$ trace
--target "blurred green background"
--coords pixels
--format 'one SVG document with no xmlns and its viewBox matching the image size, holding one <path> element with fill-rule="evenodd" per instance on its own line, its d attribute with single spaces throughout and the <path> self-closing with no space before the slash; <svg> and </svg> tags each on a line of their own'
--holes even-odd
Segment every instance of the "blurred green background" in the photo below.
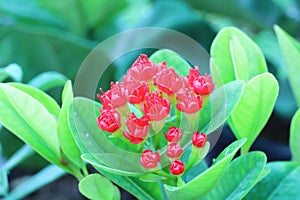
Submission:
<svg viewBox="0 0 300 200">
<path fill-rule="evenodd" d="M 278 43 L 273 30 L 273 25 L 277 24 L 298 40 L 300 36 L 300 2 L 296 0 L 164 0 L 59 0 L 0 0 L 0 67 L 4 67 L 12 63 L 20 65 L 23 71 L 22 82 L 27 83 L 40 73 L 48 71 L 55 71 L 74 81 L 76 73 L 85 57 L 95 46 L 109 37 L 120 32 L 140 27 L 163 27 L 179 31 L 189 36 L 197 41 L 209 52 L 211 44 L 215 36 L 222 27 L 235 26 L 243 30 L 259 45 L 267 59 L 269 71 L 275 75 L 280 84 L 280 95 L 271 119 L 260 138 L 274 141 L 284 145 L 288 143 L 288 129 L 291 117 L 296 110 L 296 104 L 291 92 Z M 117 62 L 106 73 L 105 79 L 101 80 L 102 87 L 107 87 L 110 81 L 115 80 L 128 68 L 133 60 L 140 52 L 133 52 L 134 55 L 129 57 L 122 62 Z M 3 157 L 7 158 L 20 147 L 22 143 L 2 127 L 0 138 Z M 60 87 L 47 91 L 59 101 Z M 286 152 L 280 159 L 288 157 L 290 153 Z M 11 81 L 9 78 L 4 81 Z M 228 138 L 233 138 L 229 134 Z"/>
</svg>

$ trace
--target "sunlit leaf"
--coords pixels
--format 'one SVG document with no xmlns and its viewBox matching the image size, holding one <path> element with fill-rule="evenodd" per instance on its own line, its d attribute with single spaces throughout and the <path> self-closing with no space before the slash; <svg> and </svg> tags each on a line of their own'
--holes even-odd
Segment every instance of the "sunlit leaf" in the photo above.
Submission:
<svg viewBox="0 0 300 200">
<path fill-rule="evenodd" d="M 93 200 L 100 199 L 115 200 L 119 200 L 120 198 L 120 193 L 118 188 L 111 183 L 108 179 L 104 177 L 99 174 L 90 174 L 80 181 L 78 186 L 81 193 L 82 194 L 86 197 Z"/>
</svg>

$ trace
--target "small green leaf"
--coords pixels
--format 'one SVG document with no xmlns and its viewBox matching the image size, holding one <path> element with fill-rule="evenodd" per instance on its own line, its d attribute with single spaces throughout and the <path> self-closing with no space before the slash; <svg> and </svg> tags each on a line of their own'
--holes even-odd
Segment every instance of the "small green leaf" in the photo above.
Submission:
<svg viewBox="0 0 300 200">
<path fill-rule="evenodd" d="M 255 43 L 244 33 L 238 29 L 233 27 L 229 27 L 221 30 L 215 38 L 211 47 L 211 53 L 213 61 L 219 72 L 221 76 L 222 80 L 221 82 L 216 82 L 217 87 L 237 79 L 241 79 L 246 81 L 261 73 L 267 72 L 267 68 L 265 60 L 263 55 L 261 51 Z M 214 79 L 216 75 L 213 70 L 212 75 Z M 244 74 L 248 71 L 248 75 Z M 235 76 L 238 75 L 238 77 Z"/>
<path fill-rule="evenodd" d="M 20 90 L 7 84 L 0 83 L 0 122 L 9 130 L 21 139 L 28 144 L 47 160 L 60 166 L 61 166 L 60 159 L 60 153 L 56 129 L 57 125 L 55 117 L 51 114 L 48 111 L 43 105 L 34 98 Z"/>
<path fill-rule="evenodd" d="M 47 109 L 49 113 L 53 114 L 57 119 L 58 117 L 60 112 L 60 108 L 56 101 L 46 93 L 38 89 L 28 85 L 20 83 L 8 83 L 9 85 L 14 87 L 28 94 L 32 97 L 36 99 L 38 101 Z"/>
<path fill-rule="evenodd" d="M 229 41 L 230 45 L 231 58 L 233 63 L 235 78 L 238 80 L 244 80 L 246 83 L 249 79 L 249 68 L 248 59 L 246 53 L 243 48 L 241 44 L 236 36 L 232 36 L 232 39 Z"/>
<path fill-rule="evenodd" d="M 58 179 L 63 176 L 66 172 L 60 168 L 54 165 L 49 165 L 26 180 L 20 184 L 15 188 L 6 196 L 5 200 L 11 200 L 22 199 L 33 192 L 34 192 L 48 184 Z"/>
<path fill-rule="evenodd" d="M 260 176 L 263 171 L 266 164 L 267 159 L 265 154 L 261 152 L 251 152 L 235 159 L 226 169 L 222 177 L 219 182 L 213 190 L 207 195 L 206 195 L 204 199 L 220 200 L 229 199 L 241 199 L 253 188 Z"/>
<path fill-rule="evenodd" d="M 226 168 L 236 153 L 247 140 L 243 139 L 234 142 L 225 149 L 222 152 L 217 158 L 212 166 L 202 173 L 189 182 L 182 186 L 176 187 L 165 185 L 165 190 L 167 195 L 169 199 L 175 200 L 180 199 L 180 200 L 199 199 L 211 190 L 218 182 L 222 176 Z"/>
<path fill-rule="evenodd" d="M 267 167 L 271 169 L 270 174 L 256 185 L 247 195 L 244 199 L 246 200 L 259 199 L 277 200 L 286 199 L 300 199 L 299 183 L 300 185 L 300 167 L 298 163 L 294 162 L 281 161 L 279 162 L 272 162 L 267 164 Z"/>
<path fill-rule="evenodd" d="M 57 126 L 58 133 L 58 137 L 60 146 L 64 154 L 69 160 L 75 164 L 80 168 L 83 164 L 83 163 L 80 157 L 81 153 L 75 142 L 68 123 L 68 110 L 73 100 L 73 96 L 71 80 L 66 82 L 62 95 L 62 106 L 58 119 L 58 128 Z"/>
<path fill-rule="evenodd" d="M 120 193 L 117 187 L 112 184 L 108 179 L 104 177 L 99 174 L 90 174 L 90 175 L 81 180 L 78 186 L 79 186 L 79 191 L 86 197 L 92 200 L 104 199 L 107 200 L 119 200 L 120 198 Z"/>
<path fill-rule="evenodd" d="M 201 132 L 208 134 L 212 132 L 222 125 L 227 119 L 235 108 L 239 101 L 243 93 L 244 89 L 244 85 L 245 85 L 243 81 L 238 80 L 228 83 L 214 91 L 213 91 L 207 104 L 200 112 L 200 123 L 198 129 Z"/>
<path fill-rule="evenodd" d="M 299 150 L 300 142 L 300 109 L 299 109 L 294 116 L 291 123 L 290 134 L 290 147 L 292 155 L 293 160 L 294 160 L 299 163 L 300 163 L 300 148 Z"/>
<path fill-rule="evenodd" d="M 141 181 L 138 177 L 134 177 L 120 176 L 106 172 L 96 166 L 95 167 L 96 169 L 116 184 L 123 188 L 127 191 L 134 195 L 137 199 L 150 200 L 163 200 L 163 193 L 161 188 L 161 184 L 158 182 L 147 182 Z"/>
<path fill-rule="evenodd" d="M 176 72 L 180 75 L 185 77 L 186 76 L 189 74 L 190 67 L 189 63 L 176 53 L 170 50 L 166 49 L 164 49 L 157 51 L 148 58 L 153 62 L 157 64 L 162 62 L 165 61 L 166 61 L 167 65 L 170 67 L 174 68 Z"/>
<path fill-rule="evenodd" d="M 55 71 L 52 71 L 48 72 L 44 72 L 38 75 L 28 82 L 28 84 L 32 86 L 40 89 L 44 91 L 48 91 L 49 90 L 56 87 L 63 86 L 66 82 L 68 79 L 62 74 Z"/>
<path fill-rule="evenodd" d="M 19 65 L 15 64 L 11 64 L 3 68 L 0 68 L 0 82 L 1 82 L 6 79 L 9 78 L 11 78 L 13 81 L 20 82 L 22 81 L 23 73 L 22 69 Z"/>
<path fill-rule="evenodd" d="M 273 110 L 279 91 L 279 87 L 277 81 L 273 75 L 269 73 L 264 73 L 256 76 L 246 83 L 244 92 L 238 104 L 235 109 L 232 113 L 228 121 L 229 124 L 235 135 L 239 139 L 244 138 L 248 139 L 246 143 L 242 148 L 242 152 L 247 152 L 267 122 Z"/>
<path fill-rule="evenodd" d="M 293 93 L 298 105 L 299 108 L 300 106 L 300 89 L 299 91 L 300 79 L 299 73 L 300 67 L 300 43 L 289 35 L 278 26 L 276 24 L 274 27 L 284 59 L 286 68 L 287 69 L 288 77 Z"/>
</svg>

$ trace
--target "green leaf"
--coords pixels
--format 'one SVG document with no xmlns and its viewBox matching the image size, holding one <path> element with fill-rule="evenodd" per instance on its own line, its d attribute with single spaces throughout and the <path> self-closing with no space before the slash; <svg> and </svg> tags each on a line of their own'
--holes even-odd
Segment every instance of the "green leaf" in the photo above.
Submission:
<svg viewBox="0 0 300 200">
<path fill-rule="evenodd" d="M 99 132 L 99 128 L 96 123 L 97 109 L 101 106 L 100 104 L 85 98 L 75 97 L 73 102 L 73 106 L 71 106 L 68 114 L 69 118 L 69 123 L 76 142 L 82 152 L 86 154 L 90 154 L 91 161 L 96 159 L 89 152 L 103 152 L 102 148 L 98 145 L 105 143 L 106 140 L 102 140 L 104 136 L 104 132 Z M 129 177 L 125 176 L 121 176 L 107 172 L 107 170 L 103 170 L 102 166 L 98 167 L 100 161 L 92 161 L 98 164 L 97 165 L 93 165 L 96 169 L 111 180 L 116 184 L 120 186 L 135 196 L 139 199 L 152 200 L 158 200 L 163 199 L 162 194 L 161 188 L 159 183 L 148 183 L 140 181 L 139 178 Z M 90 119 L 91 117 L 96 119 L 92 120 Z"/>
<path fill-rule="evenodd" d="M 299 150 L 300 142 L 300 109 L 299 109 L 294 116 L 291 123 L 290 134 L 290 147 L 293 160 L 294 160 L 299 163 L 300 163 L 300 148 Z"/>
<path fill-rule="evenodd" d="M 7 84 L 0 83 L 0 122 L 9 130 L 21 139 L 28 144 L 36 151 L 46 159 L 51 162 L 60 166 L 60 153 L 56 129 L 57 125 L 55 117 L 51 114 L 48 111 L 42 104 L 35 99 L 29 95 L 18 89 Z"/>
<path fill-rule="evenodd" d="M 108 179 L 104 177 L 99 174 L 91 174 L 86 177 L 80 181 L 78 186 L 81 193 L 82 194 L 86 197 L 92 200 L 102 199 L 109 200 L 119 200 L 120 198 L 120 193 L 117 187 L 112 184 Z"/>
<path fill-rule="evenodd" d="M 229 27 L 221 30 L 215 38 L 211 47 L 211 53 L 213 61 L 218 71 L 221 76 L 222 80 L 221 82 L 216 82 L 217 87 L 237 79 L 241 79 L 246 81 L 261 73 L 267 72 L 267 68 L 265 60 L 263 55 L 261 51 L 255 43 L 244 33 L 238 29 L 233 27 Z M 216 74 L 212 70 L 212 75 L 215 80 Z M 248 75 L 244 74 L 249 71 Z"/>
<path fill-rule="evenodd" d="M 299 183 L 300 185 L 300 167 L 298 163 L 294 162 L 281 161 L 279 162 L 272 162 L 267 164 L 267 167 L 271 169 L 270 174 L 255 186 L 247 195 L 244 199 L 246 200 L 259 199 L 277 200 L 286 199 L 300 199 Z"/>
<path fill-rule="evenodd" d="M 178 74 L 185 77 L 186 76 L 189 74 L 190 67 L 189 63 L 176 53 L 170 50 L 166 49 L 162 49 L 162 50 L 157 51 L 153 54 L 149 57 L 151 58 L 148 59 L 157 64 L 162 62 L 165 61 L 169 67 L 173 67 Z"/>
<path fill-rule="evenodd" d="M 246 83 L 249 79 L 249 66 L 246 52 L 244 51 L 243 47 L 236 36 L 233 35 L 231 40 L 229 42 L 230 47 L 231 57 L 233 63 L 234 71 L 235 76 L 237 80 L 244 80 Z"/>
<path fill-rule="evenodd" d="M 299 91 L 300 79 L 299 73 L 300 67 L 300 43 L 289 35 L 278 26 L 275 25 L 274 28 L 278 39 L 282 54 L 284 58 L 286 69 L 287 69 L 288 77 L 293 93 L 298 105 L 299 108 L 300 106 L 300 89 Z"/>
<path fill-rule="evenodd" d="M 29 81 L 27 84 L 40 89 L 44 91 L 47 91 L 53 88 L 61 86 L 64 86 L 66 82 L 68 79 L 62 74 L 55 71 L 51 71 L 47 72 L 44 72 L 38 75 Z"/>
<path fill-rule="evenodd" d="M 114 174 L 126 176 L 140 176 L 144 174 L 146 172 L 141 172 L 141 168 L 137 167 L 140 166 L 127 160 L 127 158 L 123 158 L 120 156 L 113 154 L 104 153 L 102 154 L 83 154 L 82 157 L 83 160 L 97 168 Z M 115 167 L 112 163 L 117 161 L 119 163 L 115 165 L 119 165 L 122 164 L 124 170 L 120 169 L 122 167 Z M 106 165 L 102 164 L 103 160 Z"/>
<path fill-rule="evenodd" d="M 0 82 L 1 82 L 8 78 L 11 78 L 13 81 L 20 82 L 22 81 L 23 73 L 22 69 L 19 65 L 15 64 L 11 64 L 3 68 L 0 68 Z"/>
<path fill-rule="evenodd" d="M 22 199 L 33 192 L 58 179 L 64 175 L 65 171 L 58 167 L 54 165 L 49 165 L 40 171 L 23 182 L 11 191 L 8 196 L 6 196 L 5 200 L 11 200 Z"/>
<path fill-rule="evenodd" d="M 163 180 L 167 180 L 167 178 L 163 177 L 162 176 L 150 173 L 151 174 L 146 174 L 139 177 L 140 180 L 146 182 L 158 182 Z"/>
<path fill-rule="evenodd" d="M 277 81 L 273 75 L 269 73 L 264 73 L 256 76 L 246 83 L 244 92 L 238 104 L 235 109 L 232 113 L 228 121 L 229 124 L 235 135 L 238 139 L 247 138 L 246 144 L 242 147 L 242 151 L 247 152 L 267 122 L 271 114 L 277 98 L 279 89 Z"/>
<path fill-rule="evenodd" d="M 127 191 L 134 195 L 137 199 L 146 200 L 163 200 L 163 193 L 161 189 L 161 186 L 159 182 L 146 182 L 142 181 L 137 177 L 132 177 L 120 176 L 113 174 L 107 172 L 102 170 L 96 166 L 95 167 L 96 169 L 116 184 L 123 188 Z"/>
<path fill-rule="evenodd" d="M 68 110 L 73 100 L 73 96 L 71 80 L 66 82 L 62 95 L 62 106 L 58 119 L 58 127 L 57 127 L 59 143 L 63 153 L 68 159 L 69 160 L 75 164 L 80 168 L 83 164 L 84 165 L 80 157 L 81 153 L 75 142 L 68 123 Z"/>
<path fill-rule="evenodd" d="M 60 108 L 56 101 L 46 93 L 38 89 L 28 85 L 20 83 L 8 83 L 9 85 L 14 87 L 26 93 L 32 97 L 40 103 L 47 109 L 49 113 L 53 114 L 57 119 L 58 117 L 60 112 Z"/>
<path fill-rule="evenodd" d="M 180 187 L 176 187 L 165 185 L 165 190 L 167 195 L 169 199 L 175 200 L 179 199 L 181 200 L 198 199 L 202 197 L 212 189 L 218 182 L 222 176 L 226 168 L 236 153 L 246 141 L 247 140 L 243 139 L 234 142 L 225 149 L 222 152 L 217 158 L 212 166 L 202 173 L 186 184 Z"/>
<path fill-rule="evenodd" d="M 216 90 L 212 93 L 208 102 L 203 108 L 200 113 L 200 120 L 198 130 L 207 134 L 211 133 L 223 124 L 227 119 L 235 108 L 239 101 L 243 93 L 244 89 L 244 81 L 237 80 L 224 85 Z"/>
<path fill-rule="evenodd" d="M 251 152 L 235 159 L 226 169 L 222 177 L 219 182 L 213 190 L 207 195 L 206 195 L 204 199 L 222 200 L 227 199 L 241 199 L 253 188 L 260 176 L 263 171 L 267 161 L 266 155 L 261 152 Z"/>
<path fill-rule="evenodd" d="M 85 98 L 77 97 L 79 98 L 74 98 L 73 107 L 70 114 L 73 121 L 74 122 L 70 122 L 72 129 L 73 134 L 78 145 L 83 152 L 87 152 L 88 155 L 83 156 L 83 158 L 94 163 L 99 165 L 98 167 L 103 166 L 103 169 L 107 169 L 111 172 L 115 171 L 117 173 L 139 174 L 145 173 L 145 169 L 140 165 L 140 153 L 136 153 L 125 150 L 121 148 L 116 144 L 111 142 L 104 132 L 105 131 L 101 130 L 97 124 L 97 118 L 99 114 L 98 108 L 100 104 L 99 104 L 94 101 Z"/>
<path fill-rule="evenodd" d="M 9 188 L 8 179 L 8 175 L 6 171 L 5 170 L 1 170 L 0 173 L 0 196 L 6 196 L 8 193 Z"/>
</svg>

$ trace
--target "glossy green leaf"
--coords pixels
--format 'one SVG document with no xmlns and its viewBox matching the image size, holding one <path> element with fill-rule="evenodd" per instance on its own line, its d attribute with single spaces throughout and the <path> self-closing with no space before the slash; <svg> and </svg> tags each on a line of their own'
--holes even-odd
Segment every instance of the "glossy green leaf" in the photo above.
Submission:
<svg viewBox="0 0 300 200">
<path fill-rule="evenodd" d="M 150 56 L 149 60 L 150 60 L 155 63 L 160 63 L 164 61 L 166 61 L 166 62 L 169 67 L 173 67 L 178 74 L 185 77 L 186 76 L 189 74 L 190 67 L 189 63 L 176 53 L 170 50 L 166 49 L 162 49 L 162 50 L 157 51 L 153 54 Z"/>
<path fill-rule="evenodd" d="M 214 189 L 206 195 L 204 199 L 220 200 L 229 199 L 241 199 L 253 188 L 257 181 L 260 177 L 260 175 L 263 171 L 267 161 L 267 158 L 265 154 L 261 152 L 251 152 L 247 154 L 239 157 L 234 160 L 226 169 L 222 177 Z"/>
<path fill-rule="evenodd" d="M 23 77 L 23 73 L 22 69 L 19 65 L 15 64 L 11 64 L 3 68 L 0 68 L 0 82 L 4 81 L 5 79 L 10 78 L 14 81 L 19 82 L 21 82 Z"/>
<path fill-rule="evenodd" d="M 72 112 L 75 128 L 74 125 L 72 129 L 73 135 L 75 132 L 75 138 L 76 142 L 82 144 L 79 144 L 80 148 L 89 154 L 92 154 L 88 158 L 92 158 L 94 162 L 100 166 L 98 167 L 105 166 L 105 169 L 111 170 L 112 169 L 116 170 L 116 174 L 118 171 L 131 174 L 138 174 L 145 173 L 144 168 L 139 164 L 140 157 L 140 153 L 136 153 L 125 150 L 119 147 L 117 143 L 112 143 L 103 130 L 101 130 L 97 124 L 97 118 L 99 114 L 98 108 L 100 104 L 85 98 L 74 98 Z M 83 157 L 86 159 L 87 157 Z"/>
<path fill-rule="evenodd" d="M 161 187 L 159 183 L 147 183 L 139 180 L 139 178 L 130 177 L 126 176 L 122 176 L 110 173 L 109 170 L 103 170 L 103 165 L 101 166 L 98 159 L 96 160 L 90 152 L 103 152 L 101 145 L 106 140 L 102 140 L 104 136 L 103 132 L 99 132 L 99 128 L 96 123 L 97 110 L 100 106 L 100 104 L 85 98 L 80 97 L 76 97 L 73 102 L 73 106 L 70 107 L 69 114 L 69 123 L 76 142 L 79 147 L 81 151 L 87 155 L 90 154 L 90 161 L 95 163 L 98 165 L 93 165 L 97 170 L 107 177 L 116 184 L 120 186 L 135 196 L 139 199 L 152 200 L 158 200 L 163 199 L 162 194 Z M 94 120 L 91 120 L 91 116 L 95 118 Z"/>
<path fill-rule="evenodd" d="M 258 75 L 246 83 L 244 92 L 238 104 L 235 109 L 232 113 L 228 121 L 229 124 L 235 135 L 238 139 L 243 138 L 247 138 L 247 142 L 242 148 L 242 152 L 247 152 L 267 122 L 273 110 L 278 94 L 279 89 L 277 81 L 273 75 L 269 73 L 265 73 Z"/>
<path fill-rule="evenodd" d="M 89 199 L 94 200 L 100 199 L 111 200 L 119 200 L 120 198 L 120 192 L 117 187 L 112 184 L 108 179 L 104 177 L 99 174 L 90 174 L 80 181 L 78 186 L 81 193 L 82 194 Z"/>
<path fill-rule="evenodd" d="M 234 69 L 234 73 L 237 80 L 244 80 L 246 83 L 249 79 L 249 68 L 248 59 L 246 53 L 243 48 L 243 47 L 236 36 L 233 35 L 231 40 L 229 42 L 229 46 L 231 54 L 231 57 Z"/>
<path fill-rule="evenodd" d="M 158 182 L 163 180 L 167 180 L 167 178 L 163 177 L 162 176 L 151 173 L 150 173 L 143 175 L 139 177 L 140 180 L 146 182 Z"/>
<path fill-rule="evenodd" d="M 293 93 L 298 105 L 299 108 L 300 106 L 300 89 L 299 91 L 300 79 L 299 73 L 300 67 L 300 43 L 289 35 L 278 26 L 274 27 L 276 33 L 285 63 L 286 69 L 287 69 L 288 77 Z"/>
<path fill-rule="evenodd" d="M 29 81 L 28 84 L 32 86 L 40 89 L 44 91 L 47 91 L 53 88 L 61 86 L 64 86 L 67 80 L 68 80 L 65 76 L 60 73 L 54 71 L 50 71 L 48 72 L 44 72 L 38 75 Z"/>
<path fill-rule="evenodd" d="M 243 93 L 244 89 L 244 85 L 245 85 L 243 81 L 237 80 L 239 81 L 234 81 L 227 84 L 217 89 L 212 93 L 208 102 L 203 108 L 200 113 L 200 118 L 198 130 L 207 134 L 209 134 L 221 126 L 228 118 L 238 103 Z"/>
<path fill-rule="evenodd" d="M 83 164 L 83 163 L 80 157 L 81 153 L 75 142 L 68 123 L 68 110 L 73 100 L 73 96 L 72 85 L 71 81 L 68 81 L 65 85 L 62 95 L 62 106 L 58 119 L 58 127 L 57 127 L 59 143 L 62 151 L 65 156 L 72 162 L 76 164 L 79 169 Z"/>
<path fill-rule="evenodd" d="M 300 148 L 299 150 L 300 142 L 300 110 L 298 110 L 294 116 L 291 123 L 290 132 L 290 148 L 292 155 L 293 160 L 298 161 L 296 162 L 300 163 Z"/>
<path fill-rule="evenodd" d="M 38 89 L 28 85 L 20 83 L 8 83 L 9 85 L 14 87 L 26 93 L 35 99 L 40 103 L 47 109 L 49 113 L 53 114 L 57 119 L 58 117 L 60 112 L 60 108 L 56 101 L 46 93 Z"/>
<path fill-rule="evenodd" d="M 83 160 L 92 165 L 97 167 L 98 168 L 114 174 L 126 176 L 140 176 L 144 174 L 146 172 L 142 173 L 141 170 L 136 163 L 132 163 L 127 160 L 127 159 L 117 155 L 106 153 L 108 154 L 103 154 L 98 156 L 94 154 L 83 154 L 82 157 Z M 112 165 L 111 167 L 101 163 L 101 161 L 109 159 L 112 163 L 115 160 L 122 163 L 119 163 L 125 166 L 123 166 L 124 170 L 118 168 L 114 168 Z"/>
<path fill-rule="evenodd" d="M 222 152 L 217 158 L 211 167 L 199 175 L 189 182 L 182 186 L 178 187 L 171 186 L 165 185 L 165 190 L 167 195 L 169 199 L 175 200 L 180 199 L 180 200 L 199 199 L 211 190 L 218 182 L 222 176 L 226 168 L 236 153 L 247 140 L 243 139 L 234 142 L 225 149 Z"/>
<path fill-rule="evenodd" d="M 49 165 L 29 178 L 25 181 L 20 184 L 10 192 L 8 196 L 6 196 L 5 200 L 11 200 L 22 199 L 33 192 L 34 192 L 48 184 L 58 179 L 64 175 L 65 171 L 58 167 L 54 165 Z"/>
<path fill-rule="evenodd" d="M 31 96 L 16 88 L 7 84 L 0 83 L 0 122 L 9 130 L 29 145 L 47 160 L 60 166 L 60 154 L 59 145 L 56 130 L 57 124 L 55 117 L 51 114 L 48 111 L 43 105 Z"/>
<path fill-rule="evenodd" d="M 279 162 L 272 162 L 267 164 L 267 167 L 271 169 L 270 174 L 255 186 L 247 195 L 244 199 L 246 200 L 259 199 L 277 200 L 288 199 L 300 199 L 299 183 L 300 185 L 300 167 L 298 163 L 294 162 L 281 161 Z"/>
<path fill-rule="evenodd" d="M 265 60 L 263 55 L 261 51 L 255 43 L 244 33 L 238 29 L 233 27 L 229 27 L 221 30 L 215 38 L 211 47 L 211 52 L 212 58 L 222 78 L 222 82 L 216 82 L 217 87 L 239 78 L 246 81 L 261 73 L 267 72 L 267 68 Z M 217 75 L 212 71 L 213 79 Z M 248 75 L 244 74 L 249 71 Z"/>
<path fill-rule="evenodd" d="M 141 181 L 138 177 L 134 177 L 118 176 L 114 174 L 109 173 L 100 169 L 95 166 L 96 169 L 116 184 L 132 194 L 133 195 L 138 199 L 149 200 L 163 200 L 163 192 L 161 188 L 161 186 L 159 182 L 147 182 Z"/>
<path fill-rule="evenodd" d="M 206 160 L 203 160 L 195 166 L 193 167 L 185 173 L 184 174 L 182 177 L 182 178 L 185 182 L 189 182 L 190 181 L 195 177 L 202 173 L 203 172 L 208 169 L 208 167 L 205 161 Z"/>
</svg>

